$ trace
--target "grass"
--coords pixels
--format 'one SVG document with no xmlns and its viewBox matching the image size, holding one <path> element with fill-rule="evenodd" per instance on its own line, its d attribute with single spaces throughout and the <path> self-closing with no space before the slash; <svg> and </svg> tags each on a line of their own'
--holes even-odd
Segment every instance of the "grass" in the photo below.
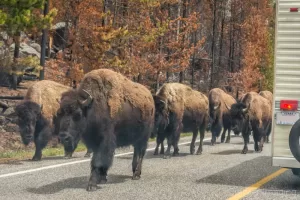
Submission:
<svg viewBox="0 0 300 200">
<path fill-rule="evenodd" d="M 11 161 L 27 159 L 31 159 L 33 157 L 34 153 L 34 149 L 30 150 L 9 150 L 11 151 L 0 152 L 0 164 L 6 163 Z M 60 144 L 55 148 L 46 147 L 43 151 L 42 153 L 43 157 L 62 156 L 64 155 L 64 150 L 62 145 Z M 85 145 L 80 141 L 75 151 L 76 152 L 80 152 L 87 151 L 87 149 Z M 192 133 L 183 133 L 182 132 L 181 137 L 185 137 L 192 136 Z M 150 138 L 149 141 L 150 142 L 156 141 L 156 138 Z"/>
</svg>

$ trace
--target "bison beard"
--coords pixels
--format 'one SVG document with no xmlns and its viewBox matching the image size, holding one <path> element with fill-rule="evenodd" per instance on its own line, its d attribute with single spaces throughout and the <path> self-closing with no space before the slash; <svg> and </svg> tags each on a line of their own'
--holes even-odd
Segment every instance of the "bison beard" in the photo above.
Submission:
<svg viewBox="0 0 300 200">
<path fill-rule="evenodd" d="M 155 104 L 155 123 L 154 134 L 157 134 L 157 144 L 155 150 L 154 155 L 157 155 L 159 146 L 161 145 L 161 149 L 160 154 L 165 154 L 163 158 L 170 158 L 170 150 L 172 145 L 174 149 L 173 155 L 178 155 L 179 153 L 178 143 L 180 136 L 180 132 L 188 132 L 193 131 L 193 136 L 192 141 L 190 147 L 190 153 L 193 154 L 195 153 L 195 141 L 197 137 L 199 130 L 200 132 L 200 143 L 196 154 L 201 154 L 202 152 L 203 141 L 205 134 L 205 130 L 208 124 L 208 100 L 206 96 L 199 92 L 191 89 L 191 88 L 185 85 L 177 83 L 169 83 L 163 85 L 159 90 L 156 95 L 153 96 Z M 164 151 L 163 142 L 165 138 L 167 137 L 168 147 L 165 153 Z"/>
<path fill-rule="evenodd" d="M 132 163 L 132 170 L 133 174 L 132 179 L 136 180 L 140 178 L 143 158 L 145 154 L 148 140 L 152 131 L 154 120 L 154 103 L 150 91 L 143 86 L 131 81 L 120 74 L 107 69 L 101 69 L 99 70 L 94 70 L 86 74 L 77 91 L 69 91 L 63 94 L 64 97 L 61 102 L 60 109 L 63 110 L 63 116 L 70 116 L 71 122 L 68 130 L 72 136 L 74 131 L 80 130 L 83 140 L 87 146 L 93 150 L 93 154 L 91 162 L 91 174 L 87 189 L 87 191 L 97 190 L 97 184 L 106 182 L 107 172 L 113 162 L 113 157 L 116 147 L 134 145 L 134 153 Z"/>
</svg>

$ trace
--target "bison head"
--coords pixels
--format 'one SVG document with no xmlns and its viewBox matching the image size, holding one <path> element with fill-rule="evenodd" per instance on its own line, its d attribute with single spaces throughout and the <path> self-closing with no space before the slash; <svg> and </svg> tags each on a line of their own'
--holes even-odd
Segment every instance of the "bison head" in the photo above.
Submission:
<svg viewBox="0 0 300 200">
<path fill-rule="evenodd" d="M 80 100 L 77 92 L 73 90 L 67 92 L 63 94 L 60 103 L 60 108 L 57 113 L 56 121 L 55 122 L 56 126 L 55 127 L 58 134 L 61 142 L 64 146 L 65 152 L 65 157 L 71 157 L 77 146 L 82 134 L 85 130 L 86 124 L 85 112 L 87 108 L 91 104 L 93 99 L 91 95 L 87 91 L 83 90 L 84 94 L 85 94 L 86 98 L 85 100 Z"/>
<path fill-rule="evenodd" d="M 247 123 L 246 119 L 246 115 L 248 112 L 250 105 L 249 103 L 248 107 L 243 103 L 241 102 L 233 104 L 230 108 L 225 102 L 225 106 L 230 110 L 230 114 L 232 119 L 232 130 L 236 133 L 242 132 L 243 126 Z"/>
<path fill-rule="evenodd" d="M 25 145 L 28 145 L 34 138 L 35 129 L 38 121 L 39 121 L 41 117 L 42 105 L 40 107 L 37 103 L 30 101 L 26 101 L 16 106 L 16 109 L 15 109 L 17 117 L 17 125 L 18 125 L 22 140 Z"/>
<path fill-rule="evenodd" d="M 152 135 L 152 137 L 156 136 L 157 133 L 164 131 L 167 126 L 169 123 L 169 116 L 167 106 L 167 102 L 159 97 L 157 96 L 153 96 L 154 101 L 155 105 L 155 120 L 154 127 Z"/>
</svg>

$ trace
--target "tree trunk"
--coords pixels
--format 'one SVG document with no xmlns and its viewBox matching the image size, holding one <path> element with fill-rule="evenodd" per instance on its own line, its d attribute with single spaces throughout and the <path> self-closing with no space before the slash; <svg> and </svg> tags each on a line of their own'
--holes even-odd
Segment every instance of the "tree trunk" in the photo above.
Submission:
<svg viewBox="0 0 300 200">
<path fill-rule="evenodd" d="M 15 90 L 17 89 L 17 70 L 18 72 L 17 67 L 18 59 L 20 55 L 20 38 L 21 34 L 22 33 L 18 32 L 14 35 L 15 48 L 14 49 L 14 63 L 12 67 L 12 71 L 10 85 L 11 83 L 11 88 Z"/>
<path fill-rule="evenodd" d="M 213 85 L 214 73 L 215 57 L 214 53 L 215 39 L 215 35 L 216 19 L 216 0 L 213 0 L 213 22 L 212 39 L 211 51 L 212 57 L 211 70 L 210 85 L 210 89 L 212 89 Z"/>
</svg>

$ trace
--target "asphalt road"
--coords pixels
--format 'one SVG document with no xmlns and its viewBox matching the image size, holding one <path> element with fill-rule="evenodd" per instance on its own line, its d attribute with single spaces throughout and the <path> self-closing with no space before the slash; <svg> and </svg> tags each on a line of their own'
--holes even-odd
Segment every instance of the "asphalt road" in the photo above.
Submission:
<svg viewBox="0 0 300 200">
<path fill-rule="evenodd" d="M 120 200 L 141 199 L 145 200 L 168 199 L 176 200 L 195 199 L 227 199 L 246 189 L 251 185 L 280 169 L 271 165 L 271 144 L 265 144 L 263 153 L 254 153 L 252 141 L 249 147 L 249 154 L 240 154 L 243 146 L 243 141 L 241 137 L 231 137 L 231 144 L 219 144 L 220 137 L 216 146 L 210 146 L 210 138 L 205 141 L 202 155 L 189 155 L 189 147 L 190 137 L 180 139 L 180 156 L 169 159 L 162 159 L 161 155 L 153 156 L 154 143 L 149 143 L 149 149 L 143 162 L 142 175 L 141 180 L 131 180 L 131 165 L 132 159 L 131 148 L 118 149 L 112 167 L 108 173 L 108 183 L 100 186 L 99 190 L 87 193 L 86 188 L 88 182 L 90 171 L 89 159 L 83 157 L 84 153 L 77 153 L 73 159 L 66 160 L 60 157 L 46 158 L 39 162 L 25 161 L 18 163 L 0 165 L 0 200 L 21 199 L 39 200 L 46 199 L 99 199 Z M 287 170 L 258 189 L 246 195 L 243 199 L 262 199 L 266 200 L 283 199 L 300 199 L 300 178 L 293 175 L 291 171 Z M 206 137 L 211 136 L 208 132 Z"/>
</svg>

